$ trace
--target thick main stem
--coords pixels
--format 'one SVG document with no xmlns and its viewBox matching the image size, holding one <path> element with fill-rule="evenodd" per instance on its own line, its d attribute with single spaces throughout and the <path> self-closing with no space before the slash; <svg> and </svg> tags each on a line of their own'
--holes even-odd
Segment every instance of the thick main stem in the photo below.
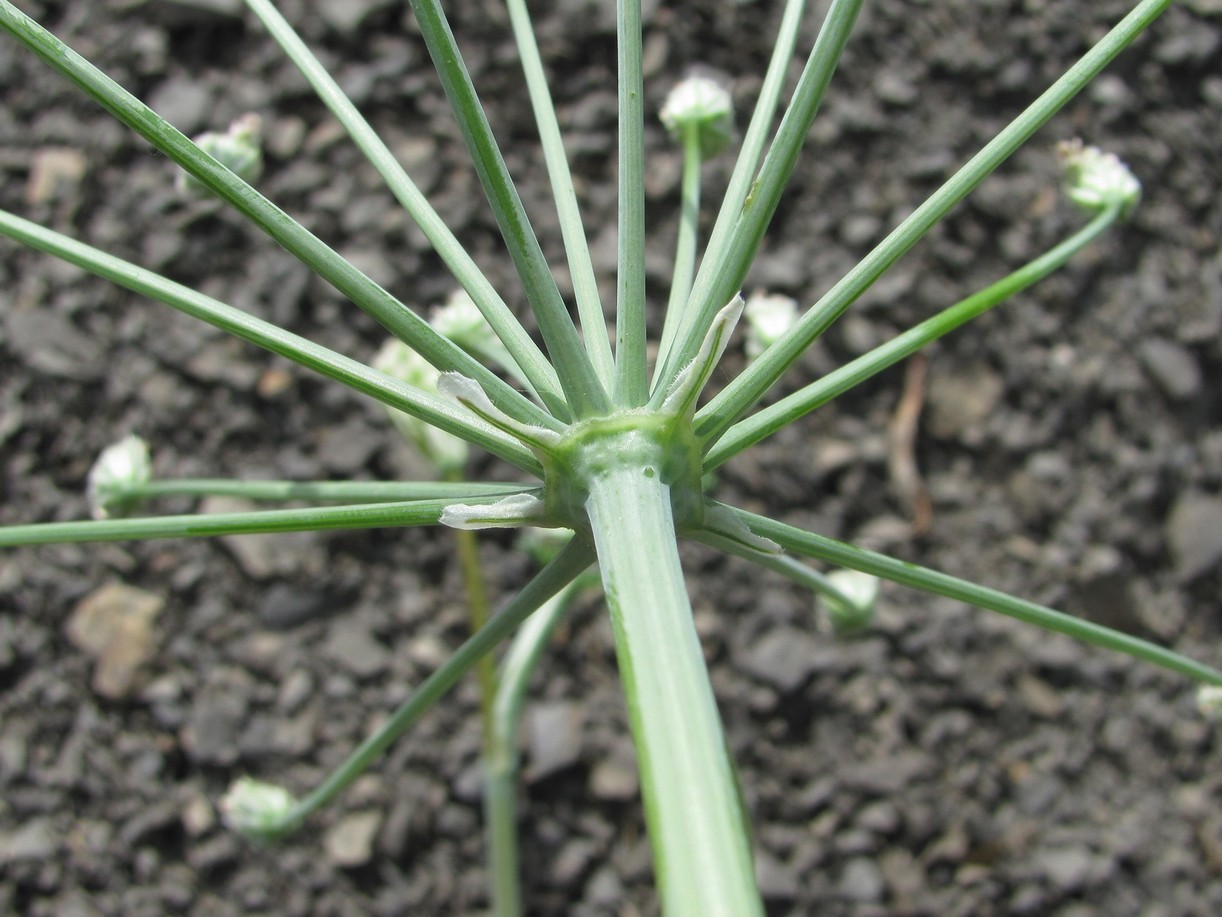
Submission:
<svg viewBox="0 0 1222 917">
<path fill-rule="evenodd" d="M 679 561 L 668 486 L 662 481 L 660 463 L 643 462 L 601 465 L 588 481 L 587 511 L 593 532 L 616 642 L 619 667 L 639 763 L 644 804 L 663 912 L 669 917 L 737 917 L 764 913 L 755 881 L 748 832 Z"/>
</svg>

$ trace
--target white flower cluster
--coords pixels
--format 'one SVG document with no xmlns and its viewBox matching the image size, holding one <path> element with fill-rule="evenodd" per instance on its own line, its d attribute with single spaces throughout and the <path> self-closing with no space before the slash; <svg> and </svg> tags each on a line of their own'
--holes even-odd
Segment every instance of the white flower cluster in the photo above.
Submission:
<svg viewBox="0 0 1222 917">
<path fill-rule="evenodd" d="M 243 776 L 235 781 L 219 802 L 218 807 L 225 822 L 232 830 L 255 839 L 269 839 L 283 830 L 288 815 L 296 803 L 294 796 L 282 787 Z"/>
<path fill-rule="evenodd" d="M 1092 215 L 1109 206 L 1119 204 L 1126 217 L 1136 206 L 1141 197 L 1141 184 L 1127 166 L 1114 154 L 1105 152 L 1094 146 L 1087 146 L 1077 139 L 1059 144 L 1058 152 L 1063 164 L 1067 196 L 1080 208 Z"/>
<path fill-rule="evenodd" d="M 87 484 L 87 495 L 92 514 L 95 519 L 104 519 L 121 514 L 139 499 L 133 497 L 133 490 L 149 482 L 152 477 L 151 459 L 147 443 L 136 435 L 130 435 L 103 450 L 88 473 Z"/>
<path fill-rule="evenodd" d="M 678 83 L 669 93 L 660 112 L 660 119 L 674 138 L 682 139 L 685 127 L 693 124 L 699 131 L 699 139 L 702 158 L 708 158 L 718 153 L 728 145 L 733 131 L 733 108 L 730 93 L 717 82 L 706 77 L 692 76 Z"/>
<path fill-rule="evenodd" d="M 196 145 L 238 176 L 248 182 L 254 182 L 261 176 L 263 167 L 261 143 L 262 137 L 262 119 L 256 113 L 247 113 L 235 120 L 224 133 L 216 132 L 206 132 L 193 139 Z M 188 172 L 180 171 L 179 176 L 179 189 L 183 192 L 202 192 L 208 189 Z"/>
<path fill-rule="evenodd" d="M 784 295 L 755 292 L 746 300 L 744 315 L 746 323 L 745 352 L 749 360 L 755 360 L 763 351 L 787 332 L 797 323 L 799 317 L 797 301 Z"/>
</svg>

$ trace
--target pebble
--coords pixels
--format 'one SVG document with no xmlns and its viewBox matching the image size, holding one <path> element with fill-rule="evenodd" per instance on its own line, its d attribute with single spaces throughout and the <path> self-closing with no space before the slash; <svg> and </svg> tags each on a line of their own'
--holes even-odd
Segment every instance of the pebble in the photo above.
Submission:
<svg viewBox="0 0 1222 917">
<path fill-rule="evenodd" d="M 883 874 L 874 860 L 862 856 L 848 861 L 837 887 L 840 896 L 859 903 L 871 903 L 880 901 L 884 895 L 886 886 Z"/>
<path fill-rule="evenodd" d="M 743 668 L 753 676 L 785 693 L 794 692 L 810 677 L 817 665 L 819 642 L 808 634 L 795 628 L 779 628 L 770 631 L 752 645 L 741 662 Z"/>
<path fill-rule="evenodd" d="M 66 626 L 67 635 L 74 645 L 92 657 L 95 663 L 91 685 L 97 695 L 110 700 L 120 700 L 129 696 L 136 682 L 140 667 L 152 657 L 156 650 L 156 641 L 152 626 L 154 620 L 164 605 L 164 601 L 160 596 L 120 583 L 110 583 L 96 590 L 77 603 Z"/>
<path fill-rule="evenodd" d="M 277 583 L 265 593 L 256 611 L 257 616 L 263 625 L 273 630 L 287 630 L 302 624 L 318 615 L 325 607 L 327 603 L 325 595 L 316 589 L 300 588 L 292 585 Z"/>
<path fill-rule="evenodd" d="M 357 678 L 368 678 L 386 671 L 391 665 L 391 652 L 366 629 L 350 621 L 342 621 L 332 627 L 324 649 L 325 654 Z"/>
<path fill-rule="evenodd" d="M 798 895 L 799 887 L 798 877 L 792 867 L 769 854 L 766 850 L 760 849 L 756 853 L 755 862 L 757 883 L 761 894 L 767 901 L 786 901 L 794 899 Z"/>
<path fill-rule="evenodd" d="M 609 755 L 599 760 L 592 769 L 590 777 L 590 789 L 593 796 L 598 799 L 608 801 L 629 801 L 637 797 L 639 790 L 639 778 L 631 746 L 620 746 Z"/>
<path fill-rule="evenodd" d="M 1195 356 L 1187 349 L 1177 344 L 1159 338 L 1150 338 L 1140 344 L 1138 354 L 1144 367 L 1158 386 L 1168 397 L 1179 400 L 1187 400 L 1200 393 L 1202 385 L 1202 373 Z"/>
<path fill-rule="evenodd" d="M 582 740 L 582 710 L 577 704 L 565 701 L 534 704 L 528 709 L 529 765 L 525 776 L 528 781 L 537 781 L 571 767 L 580 760 Z"/>
<path fill-rule="evenodd" d="M 328 829 L 324 837 L 323 844 L 328 857 L 335 864 L 344 868 L 353 868 L 361 866 L 369 862 L 373 851 L 373 842 L 382 823 L 383 815 L 380 811 L 369 810 L 348 814 Z"/>
<path fill-rule="evenodd" d="M 36 818 L 28 821 L 13 831 L 0 834 L 0 866 L 19 862 L 44 860 L 54 854 L 58 846 L 50 820 L 46 818 Z"/>
<path fill-rule="evenodd" d="M 239 754 L 238 739 L 245 725 L 248 701 L 245 696 L 233 691 L 206 690 L 196 697 L 185 725 L 180 735 L 183 746 L 192 759 L 198 763 L 228 766 L 236 762 Z"/>
<path fill-rule="evenodd" d="M 1222 559 L 1222 498 L 1206 496 L 1198 492 L 1187 492 L 1177 500 L 1167 519 L 1165 530 L 1179 579 L 1186 582 L 1208 571 Z"/>
<path fill-rule="evenodd" d="M 276 575 L 288 575 L 319 567 L 322 563 L 317 534 L 312 532 L 285 532 L 272 534 L 232 535 L 223 536 L 219 539 L 247 575 L 257 579 L 266 579 Z M 257 508 L 253 502 L 232 497 L 209 497 L 200 502 L 200 512 L 205 514 L 249 512 Z"/>
</svg>

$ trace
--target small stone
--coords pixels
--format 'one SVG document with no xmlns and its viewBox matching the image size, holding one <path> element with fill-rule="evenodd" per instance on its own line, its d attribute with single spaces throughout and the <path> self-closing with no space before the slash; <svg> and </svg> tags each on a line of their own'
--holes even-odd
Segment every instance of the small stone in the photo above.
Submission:
<svg viewBox="0 0 1222 917">
<path fill-rule="evenodd" d="M 1083 887 L 1089 881 L 1094 868 L 1094 858 L 1089 850 L 1081 847 L 1071 847 L 1044 851 L 1037 857 L 1036 864 L 1038 870 L 1055 886 L 1064 893 L 1071 893 Z"/>
<path fill-rule="evenodd" d="M 211 126 L 208 122 L 214 106 L 212 96 L 202 81 L 184 77 L 176 77 L 168 80 L 160 85 L 149 98 L 149 106 L 183 133 L 192 134 Z"/>
<path fill-rule="evenodd" d="M 183 746 L 193 760 L 199 763 L 225 766 L 232 765 L 239 756 L 238 739 L 245 725 L 248 702 L 245 696 L 233 691 L 205 690 L 195 699 L 187 722 L 180 736 Z"/>
<path fill-rule="evenodd" d="M 851 788 L 867 791 L 881 796 L 892 795 L 905 786 L 925 771 L 929 764 L 929 757 L 921 752 L 912 750 L 899 752 L 888 757 L 874 759 L 846 771 L 841 777 L 843 784 Z"/>
<path fill-rule="evenodd" d="M 859 857 L 850 861 L 846 866 L 838 884 L 838 891 L 841 896 L 855 902 L 868 903 L 880 901 L 885 893 L 885 882 L 881 870 L 873 860 L 863 857 Z"/>
<path fill-rule="evenodd" d="M 637 797 L 639 790 L 639 780 L 634 755 L 630 746 L 615 749 L 610 755 L 599 760 L 592 770 L 590 777 L 590 787 L 592 795 L 601 800 L 612 801 L 630 801 Z"/>
<path fill-rule="evenodd" d="M 316 532 L 286 532 L 271 534 L 234 535 L 222 536 L 219 540 L 233 556 L 246 574 L 257 579 L 264 579 L 277 575 L 298 575 L 304 570 L 322 566 L 321 555 Z M 257 508 L 252 501 L 228 497 L 209 497 L 200 502 L 200 512 L 204 514 L 250 512 Z"/>
<path fill-rule="evenodd" d="M 1209 497 L 1197 492 L 1189 492 L 1179 498 L 1172 509 L 1165 526 L 1166 534 L 1179 578 L 1186 581 L 1206 572 L 1222 559 L 1222 498 Z"/>
<path fill-rule="evenodd" d="M 317 616 L 326 605 L 326 597 L 316 589 L 300 588 L 285 584 L 276 584 L 269 589 L 258 606 L 256 613 L 262 625 L 274 630 L 287 630 L 297 626 Z"/>
<path fill-rule="evenodd" d="M 572 702 L 539 703 L 529 708 L 528 716 L 529 756 L 530 763 L 525 778 L 532 783 L 568 768 L 577 763 L 581 753 L 581 730 L 582 718 L 580 708 Z"/>
<path fill-rule="evenodd" d="M 202 795 L 193 795 L 188 799 L 181 812 L 181 819 L 184 829 L 190 837 L 197 838 L 211 830 L 216 824 L 216 814 L 212 803 Z"/>
<path fill-rule="evenodd" d="M 369 631 L 350 622 L 345 621 L 336 624 L 332 629 L 325 646 L 325 654 L 358 678 L 368 678 L 387 670 L 391 662 L 390 652 Z"/>
<path fill-rule="evenodd" d="M 765 851 L 761 850 L 756 853 L 755 863 L 757 883 L 761 894 L 767 901 L 789 901 L 796 897 L 799 889 L 798 878 L 793 868 L 770 855 Z"/>
<path fill-rule="evenodd" d="M 1055 719 L 1061 716 L 1064 709 L 1064 703 L 1056 690 L 1047 682 L 1037 677 L 1030 675 L 1024 675 L 1019 678 L 1018 687 L 1020 696 L 1028 709 L 1037 716 L 1048 719 Z"/>
<path fill-rule="evenodd" d="M 778 628 L 767 633 L 748 650 L 742 662 L 743 668 L 755 677 L 785 693 L 792 692 L 801 686 L 812 674 L 817 662 L 818 641 L 802 631 L 792 628 Z"/>
<path fill-rule="evenodd" d="M 950 371 L 932 372 L 927 395 L 929 411 L 928 428 L 933 435 L 946 439 L 959 439 L 971 443 L 980 437 L 979 427 L 997 408 L 1005 389 L 1005 383 L 1000 374 L 983 364 L 974 364 Z"/>
<path fill-rule="evenodd" d="M 66 627 L 67 637 L 79 648 L 96 660 L 91 686 L 99 696 L 112 700 L 119 700 L 128 696 L 134 687 L 140 667 L 154 655 L 157 645 L 151 625 L 165 603 L 160 596 L 120 583 L 111 583 L 89 594 L 76 605 Z"/>
<path fill-rule="evenodd" d="M 1192 353 L 1180 345 L 1158 338 L 1146 339 L 1139 347 L 1138 353 L 1144 367 L 1161 390 L 1170 398 L 1178 400 L 1190 399 L 1201 391 L 1202 377 L 1200 366 Z"/>
<path fill-rule="evenodd" d="M 373 843 L 382 824 L 382 813 L 377 811 L 363 811 L 347 815 L 329 829 L 324 838 L 324 848 L 332 863 L 344 868 L 354 868 L 367 864 L 372 857 Z"/>
<path fill-rule="evenodd" d="M 58 845 L 49 818 L 35 818 L 27 822 L 12 832 L 0 833 L 0 865 L 22 862 L 45 860 L 56 853 Z"/>
<path fill-rule="evenodd" d="M 56 197 L 61 191 L 72 192 L 84 176 L 87 169 L 87 158 L 79 151 L 71 148 L 46 147 L 36 150 L 33 154 L 25 191 L 25 202 L 30 205 L 41 204 Z"/>
</svg>

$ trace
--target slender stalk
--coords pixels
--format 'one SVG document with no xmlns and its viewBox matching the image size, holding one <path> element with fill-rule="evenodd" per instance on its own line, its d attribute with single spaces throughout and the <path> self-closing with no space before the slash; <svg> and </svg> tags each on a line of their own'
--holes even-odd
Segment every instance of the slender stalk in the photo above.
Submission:
<svg viewBox="0 0 1222 917">
<path fill-rule="evenodd" d="M 581 587 L 581 579 L 576 579 L 549 599 L 525 621 L 514 638 L 502 661 L 491 719 L 491 744 L 486 748 L 484 760 L 485 783 L 484 810 L 489 843 L 492 884 L 493 911 L 496 917 L 517 917 L 522 911 L 518 849 L 516 803 L 519 760 L 518 741 L 521 712 L 530 678 L 556 626 L 564 616 L 572 600 Z"/>
<path fill-rule="evenodd" d="M 285 816 L 281 824 L 267 833 L 283 835 L 297 827 L 310 815 L 331 800 L 354 780 L 435 703 L 480 659 L 486 655 L 550 597 L 563 588 L 589 566 L 593 557 L 588 547 L 574 539 L 479 631 L 464 642 L 441 667 L 432 673 L 394 713 L 378 731 L 367 739 L 330 775 L 316 788 L 298 802 Z"/>
<path fill-rule="evenodd" d="M 613 357 L 593 266 L 553 102 L 525 0 L 506 0 L 512 28 L 518 47 L 556 206 L 586 349 L 596 372 L 605 389 L 610 390 L 614 376 Z"/>
<path fill-rule="evenodd" d="M 678 346 L 659 376 L 666 384 L 655 387 L 655 398 L 694 356 L 716 312 L 737 293 L 757 252 L 794 167 L 810 127 L 818 111 L 864 0 L 833 0 L 776 136 L 737 218 L 729 238 L 717 262 L 711 262 L 692 293 L 688 319 L 680 333 Z"/>
<path fill-rule="evenodd" d="M 453 529 L 455 539 L 464 591 L 466 595 L 469 622 L 472 632 L 478 632 L 490 618 L 490 605 L 478 553 L 476 534 L 473 530 Z M 485 753 L 492 745 L 492 710 L 496 692 L 496 673 L 494 660 L 489 656 L 485 656 L 475 665 L 480 699 L 480 711 Z"/>
<path fill-rule="evenodd" d="M 740 452 L 882 371 L 1032 285 L 1061 267 L 1077 253 L 1115 223 L 1121 211 L 1120 204 L 1106 209 L 1073 235 L 1042 255 L 983 290 L 949 307 L 891 340 L 725 430 L 729 415 L 716 416 L 712 404 L 697 414 L 695 428 L 698 436 L 704 438 L 707 451 L 704 468 L 711 470 Z"/>
<path fill-rule="evenodd" d="M 244 0 L 262 22 L 382 177 L 391 191 L 426 237 L 461 286 L 470 296 L 524 375 L 530 386 L 551 412 L 564 419 L 569 414 L 555 372 L 543 354 L 476 264 L 387 147 L 292 27 L 268 0 Z"/>
<path fill-rule="evenodd" d="M 689 537 L 703 544 L 744 559 L 780 574 L 793 582 L 834 602 L 850 607 L 855 604 L 853 598 L 840 589 L 828 576 L 787 555 L 754 550 L 747 545 L 728 539 L 708 530 L 696 530 L 684 533 Z"/>
<path fill-rule="evenodd" d="M 738 509 L 732 509 L 754 533 L 773 540 L 796 553 L 869 574 L 923 591 L 947 597 L 1053 631 L 1065 634 L 1092 645 L 1119 652 L 1208 684 L 1222 686 L 1222 671 L 1149 642 L 986 587 L 911 563 L 891 558 Z"/>
<path fill-rule="evenodd" d="M 680 211 L 672 280 L 658 352 L 658 364 L 664 364 L 684 316 L 695 269 L 700 204 L 702 153 L 698 125 L 689 123 L 684 126 L 682 139 L 683 153 L 683 170 Z"/>
<path fill-rule="evenodd" d="M 450 103 L 507 247 L 521 281 L 571 409 L 578 418 L 605 411 L 610 404 L 569 315 L 507 169 L 441 6 L 439 0 L 410 0 L 419 26 Z"/>
<path fill-rule="evenodd" d="M 0 527 L 0 547 L 63 543 L 142 540 L 150 539 L 346 529 L 435 525 L 446 507 L 454 502 L 449 499 L 400 502 L 210 514 L 196 514 L 78 522 L 40 523 Z M 469 502 L 479 504 L 497 502 L 498 496 L 475 496 Z"/>
<path fill-rule="evenodd" d="M 756 886 L 747 827 L 678 558 L 669 492 L 657 467 L 610 467 L 590 481 L 587 507 L 612 620 L 620 672 L 640 768 L 645 815 L 651 840 L 663 912 L 670 917 L 741 917 L 764 912 Z"/>
<path fill-rule="evenodd" d="M 542 470 L 537 459 L 525 447 L 489 424 L 483 423 L 447 400 L 402 383 L 385 374 L 173 281 L 75 240 L 0 210 L 0 234 L 66 261 L 125 288 L 146 295 L 174 309 L 295 362 L 464 439 L 534 474 Z M 531 406 L 543 421 L 556 425 L 555 419 Z"/>
<path fill-rule="evenodd" d="M 122 500 L 149 500 L 166 497 L 230 496 L 259 501 L 339 501 L 365 503 L 395 502 L 435 499 L 463 502 L 482 496 L 497 498 L 522 491 L 522 485 L 475 482 L 329 481 L 307 482 L 276 480 L 183 479 L 157 479 L 130 487 L 116 497 Z"/>
<path fill-rule="evenodd" d="M 1031 105 L 1000 132 L 810 308 L 798 322 L 712 400 L 705 412 L 723 418 L 721 424 L 731 423 L 755 405 L 788 368 L 862 293 L 963 199 L 1097 75 L 1171 4 L 1172 0 L 1144 0 Z"/>
<path fill-rule="evenodd" d="M 38 57 L 237 210 L 382 325 L 414 349 L 438 369 L 456 371 L 480 381 L 498 407 L 522 421 L 551 427 L 557 421 L 436 331 L 430 325 L 245 182 L 200 149 L 173 126 L 9 2 L 0 0 L 0 26 Z"/>
<path fill-rule="evenodd" d="M 644 264 L 644 126 L 641 17 L 640 0 L 617 0 L 618 95 L 619 109 L 618 171 L 618 235 L 616 333 L 616 378 L 615 403 L 622 407 L 638 407 L 648 397 L 646 341 L 646 298 Z"/>
<path fill-rule="evenodd" d="M 702 259 L 694 287 L 703 289 L 709 282 L 709 274 L 725 259 L 731 233 L 743 208 L 766 143 L 796 43 L 806 0 L 787 0 L 770 61 L 752 117 L 746 132 L 716 220 Z M 655 372 L 653 383 L 655 393 L 661 374 Z M 657 369 L 662 370 L 666 363 L 660 357 Z"/>
</svg>

